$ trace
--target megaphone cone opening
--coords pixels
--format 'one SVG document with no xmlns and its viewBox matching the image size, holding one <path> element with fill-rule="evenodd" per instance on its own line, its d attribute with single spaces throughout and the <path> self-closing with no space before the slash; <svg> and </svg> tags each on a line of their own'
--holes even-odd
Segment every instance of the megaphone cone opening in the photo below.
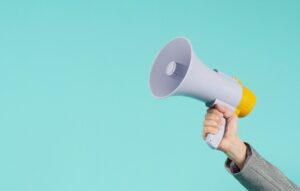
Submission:
<svg viewBox="0 0 300 191">
<path fill-rule="evenodd" d="M 171 41 L 164 46 L 161 50 L 158 55 L 155 59 L 151 70 L 149 83 L 151 91 L 154 97 L 160 98 L 164 98 L 169 96 L 175 93 L 178 88 L 185 77 L 189 67 L 191 59 L 192 49 L 191 44 L 188 39 L 180 37 L 182 38 L 177 38 Z"/>
</svg>

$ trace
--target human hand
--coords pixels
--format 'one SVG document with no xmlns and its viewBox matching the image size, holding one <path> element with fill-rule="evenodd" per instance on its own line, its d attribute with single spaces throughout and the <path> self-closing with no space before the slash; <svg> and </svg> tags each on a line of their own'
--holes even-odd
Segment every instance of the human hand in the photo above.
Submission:
<svg viewBox="0 0 300 191">
<path fill-rule="evenodd" d="M 242 169 L 246 156 L 246 152 L 247 148 L 243 141 L 239 138 L 238 131 L 238 118 L 235 113 L 230 110 L 226 107 L 217 104 L 214 108 L 208 108 L 205 118 L 203 122 L 203 128 L 202 135 L 204 140 L 208 134 L 215 134 L 218 132 L 219 128 L 222 124 L 222 117 L 226 118 L 226 123 L 224 136 L 218 148 L 220 150 L 224 152 L 230 159 L 234 161 L 239 168 Z"/>
</svg>

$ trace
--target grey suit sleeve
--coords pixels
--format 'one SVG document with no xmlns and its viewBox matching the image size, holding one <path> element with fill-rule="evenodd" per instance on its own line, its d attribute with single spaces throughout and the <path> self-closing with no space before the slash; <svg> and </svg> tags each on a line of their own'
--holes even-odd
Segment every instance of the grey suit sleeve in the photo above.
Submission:
<svg viewBox="0 0 300 191">
<path fill-rule="evenodd" d="M 247 157 L 244 166 L 241 171 L 230 159 L 227 159 L 225 166 L 228 171 L 247 189 L 252 191 L 300 191 L 300 188 L 289 180 L 281 171 L 267 161 L 256 152 L 250 145 L 246 144 L 247 146 Z"/>
</svg>

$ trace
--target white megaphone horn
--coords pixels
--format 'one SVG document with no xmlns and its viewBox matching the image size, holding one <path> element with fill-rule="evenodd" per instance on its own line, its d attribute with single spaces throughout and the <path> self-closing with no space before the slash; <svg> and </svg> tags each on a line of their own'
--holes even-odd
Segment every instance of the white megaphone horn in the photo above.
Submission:
<svg viewBox="0 0 300 191">
<path fill-rule="evenodd" d="M 163 98 L 175 95 L 182 95 L 195 98 L 206 103 L 206 106 L 211 107 L 217 104 L 225 106 L 235 112 L 239 117 L 243 117 L 250 113 L 254 106 L 256 101 L 254 93 L 246 87 L 242 85 L 240 81 L 216 70 L 212 70 L 201 62 L 197 57 L 192 48 L 192 46 L 189 40 L 185 38 L 176 38 L 168 43 L 159 53 L 154 62 L 152 68 L 150 75 L 150 87 L 153 95 L 158 98 Z M 206 137 L 206 141 L 210 147 L 217 149 L 224 135 L 226 123 L 225 117 L 223 118 L 223 124 L 218 133 L 214 135 L 210 134 Z"/>
</svg>

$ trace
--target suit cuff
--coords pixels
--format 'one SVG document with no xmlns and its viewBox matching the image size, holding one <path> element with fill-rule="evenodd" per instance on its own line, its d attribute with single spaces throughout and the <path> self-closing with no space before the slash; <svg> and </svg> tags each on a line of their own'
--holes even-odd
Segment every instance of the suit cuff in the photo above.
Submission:
<svg viewBox="0 0 300 191">
<path fill-rule="evenodd" d="M 239 169 L 235 163 L 231 159 L 227 159 L 225 163 L 225 167 L 243 186 L 249 190 L 258 190 L 262 191 L 273 190 L 279 190 L 300 191 L 300 188 L 289 180 L 283 173 L 274 166 L 259 155 L 254 148 L 249 145 L 250 144 L 245 143 L 247 147 L 247 155 L 242 169 Z"/>
</svg>

